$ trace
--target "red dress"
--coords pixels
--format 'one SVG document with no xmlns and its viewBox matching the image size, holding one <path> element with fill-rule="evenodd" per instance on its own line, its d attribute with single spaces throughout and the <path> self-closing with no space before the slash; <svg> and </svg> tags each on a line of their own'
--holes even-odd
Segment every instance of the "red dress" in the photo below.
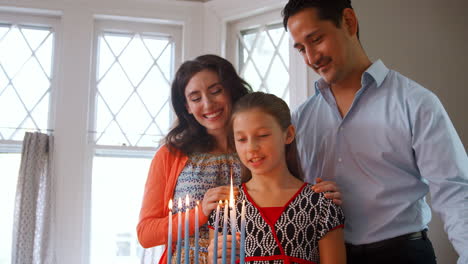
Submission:
<svg viewBox="0 0 468 264">
<path fill-rule="evenodd" d="M 266 209 L 271 211 L 265 215 L 265 210 L 256 205 L 249 195 L 244 184 L 240 190 L 236 203 L 237 219 L 236 227 L 239 233 L 242 201 L 246 200 L 246 239 L 245 244 L 246 262 L 256 264 L 275 263 L 301 263 L 305 264 L 320 263 L 318 242 L 327 232 L 344 226 L 344 216 L 342 210 L 329 199 L 325 198 L 323 193 L 316 193 L 312 191 L 309 184 L 304 184 L 283 208 L 277 214 L 279 209 Z M 213 230 L 215 219 L 215 211 L 210 216 L 208 223 Z M 222 232 L 223 214 L 219 214 L 219 220 L 220 226 L 217 232 Z M 229 233 L 232 227 L 228 226 Z"/>
</svg>

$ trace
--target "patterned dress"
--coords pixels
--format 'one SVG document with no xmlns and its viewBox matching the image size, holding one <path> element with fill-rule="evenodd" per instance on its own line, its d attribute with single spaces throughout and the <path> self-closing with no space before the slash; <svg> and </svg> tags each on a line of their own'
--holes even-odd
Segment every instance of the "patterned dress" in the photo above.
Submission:
<svg viewBox="0 0 468 264">
<path fill-rule="evenodd" d="M 221 154 L 199 153 L 190 154 L 188 160 L 184 168 L 178 178 L 174 193 L 173 201 L 177 201 L 180 196 L 183 202 L 182 212 L 185 212 L 185 195 L 189 194 L 191 203 L 190 208 L 194 208 L 197 200 L 201 203 L 207 190 L 216 187 L 230 184 L 231 171 L 232 171 L 233 181 L 236 187 L 240 184 L 240 162 L 237 154 L 233 153 Z M 199 263 L 203 264 L 207 263 L 207 248 L 209 245 L 209 231 L 207 223 L 199 228 Z M 190 262 L 194 263 L 193 257 L 194 249 L 194 239 L 192 235 L 190 238 Z M 178 212 L 177 203 L 172 210 L 174 214 Z M 182 250 L 182 258 L 181 262 L 184 262 L 184 250 Z M 177 258 L 173 257 L 172 261 L 174 264 Z M 177 256 L 174 249 L 173 256 Z M 182 241 L 182 246 L 185 244 Z"/>
<path fill-rule="evenodd" d="M 335 205 L 330 199 L 326 199 L 323 193 L 316 193 L 312 191 L 309 184 L 304 184 L 284 207 L 282 212 L 278 219 L 273 223 L 266 218 L 263 212 L 262 208 L 258 207 L 248 194 L 244 184 L 240 191 L 236 205 L 237 218 L 236 227 L 240 233 L 240 220 L 242 201 L 245 200 L 246 208 L 246 239 L 245 244 L 246 262 L 257 264 L 274 263 L 298 263 L 305 264 L 320 263 L 318 242 L 326 233 L 334 229 L 343 227 L 344 221 L 344 216 L 341 208 Z M 211 229 L 215 224 L 215 212 L 211 213 L 208 223 Z M 223 214 L 219 214 L 219 227 L 218 232 L 222 232 L 222 228 Z M 231 230 L 230 223 L 227 230 Z"/>
</svg>

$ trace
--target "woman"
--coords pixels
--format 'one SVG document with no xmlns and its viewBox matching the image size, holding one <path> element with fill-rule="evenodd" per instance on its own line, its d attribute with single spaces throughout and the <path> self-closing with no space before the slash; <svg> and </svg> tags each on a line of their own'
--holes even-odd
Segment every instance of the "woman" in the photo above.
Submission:
<svg viewBox="0 0 468 264">
<path fill-rule="evenodd" d="M 170 131 L 164 140 L 164 144 L 157 152 L 152 162 L 146 184 L 137 232 L 141 245 L 146 248 L 166 244 L 167 240 L 168 216 L 169 211 L 168 204 L 171 198 L 174 202 L 180 197 L 190 196 L 190 208 L 194 208 L 196 201 L 202 201 L 199 217 L 200 233 L 200 246 L 199 259 L 200 263 L 207 263 L 206 259 L 209 240 L 209 232 L 206 224 L 208 215 L 216 207 L 218 200 L 228 199 L 229 191 L 228 184 L 232 173 L 235 183 L 240 184 L 240 163 L 236 154 L 227 145 L 227 125 L 230 119 L 232 106 L 239 98 L 251 91 L 250 86 L 241 78 L 237 74 L 231 63 L 217 55 L 204 55 L 182 64 L 177 72 L 171 88 L 171 95 L 172 105 L 177 117 L 177 123 Z M 177 219 L 175 215 L 178 204 L 176 202 L 173 211 L 173 242 L 177 237 Z M 159 263 L 166 263 L 166 250 Z M 193 235 L 194 221 L 190 222 L 191 235 Z M 190 213 L 190 219 L 194 220 L 194 209 Z M 194 247 L 192 238 L 190 244 Z"/>
</svg>

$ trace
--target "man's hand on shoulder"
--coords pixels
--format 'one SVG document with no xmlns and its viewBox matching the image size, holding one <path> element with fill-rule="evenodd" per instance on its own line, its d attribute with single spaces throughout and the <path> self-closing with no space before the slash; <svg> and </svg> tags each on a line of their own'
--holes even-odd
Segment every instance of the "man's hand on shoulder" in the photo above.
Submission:
<svg viewBox="0 0 468 264">
<path fill-rule="evenodd" d="M 331 181 L 324 181 L 320 178 L 316 178 L 316 183 L 313 187 L 312 185 L 312 190 L 317 193 L 327 192 L 323 195 L 328 199 L 332 199 L 334 204 L 339 205 L 343 204 L 342 203 L 341 194 L 338 187 L 335 182 Z"/>
</svg>

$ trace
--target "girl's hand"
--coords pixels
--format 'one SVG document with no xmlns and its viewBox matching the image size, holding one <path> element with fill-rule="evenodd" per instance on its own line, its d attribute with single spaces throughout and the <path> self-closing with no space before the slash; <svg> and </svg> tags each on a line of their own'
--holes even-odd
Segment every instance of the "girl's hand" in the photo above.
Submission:
<svg viewBox="0 0 468 264">
<path fill-rule="evenodd" d="M 222 259 L 222 252 L 223 236 L 220 232 L 218 236 L 217 259 L 217 263 L 221 263 Z M 226 255 L 226 261 L 227 263 L 231 263 L 231 243 L 233 236 L 229 235 L 227 236 Z M 214 241 L 213 239 L 212 239 L 208 248 L 208 264 L 213 264 Z M 236 233 L 236 261 L 239 257 L 240 253 L 240 233 Z"/>
<path fill-rule="evenodd" d="M 226 185 L 228 186 L 222 186 L 210 189 L 205 193 L 202 203 L 202 210 L 205 215 L 205 216 L 209 216 L 210 213 L 215 209 L 216 209 L 217 205 L 220 200 L 224 201 L 229 199 L 230 186 Z M 233 188 L 234 192 L 234 196 L 236 197 L 239 191 L 237 186 Z"/>
<path fill-rule="evenodd" d="M 334 204 L 338 205 L 342 204 L 341 194 L 338 187 L 335 182 L 331 181 L 324 181 L 320 178 L 316 178 L 316 183 L 312 188 L 313 191 L 318 193 L 325 192 L 324 196 L 329 199 L 332 199 Z"/>
</svg>

